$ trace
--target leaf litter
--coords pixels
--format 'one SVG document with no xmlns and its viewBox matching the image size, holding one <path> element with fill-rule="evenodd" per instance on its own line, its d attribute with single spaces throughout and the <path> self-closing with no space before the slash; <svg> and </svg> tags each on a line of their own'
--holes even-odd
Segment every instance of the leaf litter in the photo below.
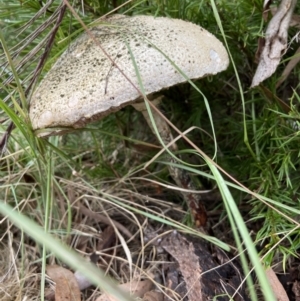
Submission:
<svg viewBox="0 0 300 301">
<path fill-rule="evenodd" d="M 60 184 L 64 191 L 72 190 L 69 201 L 73 209 L 72 230 L 69 236 L 65 238 L 69 245 L 89 260 L 93 261 L 96 265 L 119 283 L 121 289 L 147 301 L 190 300 L 205 300 L 208 295 L 213 297 L 216 291 L 216 287 L 220 287 L 221 274 L 219 270 L 215 274 L 217 278 L 209 288 L 215 291 L 208 292 L 206 287 L 202 295 L 201 281 L 209 275 L 208 270 L 213 269 L 218 265 L 214 259 L 208 260 L 212 255 L 207 243 L 198 237 L 195 241 L 184 233 L 174 232 L 173 228 L 178 228 L 178 221 L 181 221 L 186 213 L 181 206 L 165 201 L 166 190 L 159 191 L 162 200 L 157 195 L 157 188 L 149 186 L 146 196 L 144 181 L 135 181 L 134 186 L 136 191 L 132 192 L 128 187 L 127 183 L 121 182 L 112 190 L 110 186 L 102 183 L 99 189 L 92 188 L 79 178 L 72 182 L 61 179 Z M 113 298 L 87 282 L 84 276 L 70 269 L 51 257 L 47 270 L 46 296 L 48 301 L 57 300 L 82 300 L 113 301 Z M 35 256 L 25 253 L 26 260 L 35 273 L 36 282 L 33 288 L 38 301 L 39 297 L 40 276 L 39 251 L 29 237 L 25 242 L 29 250 L 35 249 Z M 128 262 L 127 256 L 119 236 L 121 234 L 130 253 L 132 263 Z M 19 294 L 27 296 L 28 292 L 19 287 Z M 162 223 L 149 219 L 147 215 L 161 219 Z M 203 260 L 215 264 L 203 266 Z M 126 228 L 128 232 L 123 231 L 116 223 Z M 124 208 L 118 205 L 118 200 L 122 200 Z M 143 209 L 144 214 L 131 211 Z M 164 225 L 163 221 L 174 224 L 172 226 Z M 107 214 L 110 221 L 101 219 Z M 236 290 L 232 290 L 227 294 L 232 294 Z M 239 296 L 244 293 L 237 290 Z M 247 300 L 246 296 L 238 300 Z M 119 235 L 115 234 L 118 227 Z M 196 233 L 192 228 L 190 233 Z M 82 206 L 88 210 L 81 210 Z M 18 245 L 16 240 L 13 245 Z M 126 206 L 131 206 L 131 210 Z"/>
</svg>

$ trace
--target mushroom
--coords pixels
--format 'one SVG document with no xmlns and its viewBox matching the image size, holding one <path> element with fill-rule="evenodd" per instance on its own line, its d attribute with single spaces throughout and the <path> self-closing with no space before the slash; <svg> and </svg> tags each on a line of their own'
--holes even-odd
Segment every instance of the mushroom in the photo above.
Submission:
<svg viewBox="0 0 300 301">
<path fill-rule="evenodd" d="M 155 132 L 143 99 L 147 95 L 157 106 L 162 98 L 157 95 L 161 91 L 175 85 L 218 73 L 226 69 L 229 63 L 228 55 L 222 43 L 213 35 L 199 26 L 182 20 L 162 17 L 114 15 L 108 18 L 101 24 L 90 29 L 90 34 L 84 33 L 72 43 L 47 74 L 31 97 L 29 113 L 33 129 L 38 136 L 47 136 L 61 134 L 71 129 L 84 127 L 88 123 L 97 120 L 130 104 L 142 112 L 152 130 Z M 169 144 L 173 139 L 168 125 L 158 113 L 152 110 L 152 114 L 159 134 L 164 144 Z M 182 187 L 189 188 L 190 185 L 182 185 L 183 177 L 186 183 L 186 175 L 174 168 L 170 167 L 171 174 L 174 178 L 176 183 Z M 197 211 L 199 206 L 195 203 L 190 209 Z M 190 195 L 184 194 L 185 199 L 189 199 Z M 203 224 L 204 220 L 197 223 Z M 100 45 L 105 52 L 101 51 Z"/>
</svg>

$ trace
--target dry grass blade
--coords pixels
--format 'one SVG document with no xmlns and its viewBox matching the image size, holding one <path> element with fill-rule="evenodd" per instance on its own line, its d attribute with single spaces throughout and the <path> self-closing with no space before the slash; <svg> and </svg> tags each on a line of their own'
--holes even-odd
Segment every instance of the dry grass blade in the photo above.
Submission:
<svg viewBox="0 0 300 301">
<path fill-rule="evenodd" d="M 300 47 L 299 47 L 293 57 L 289 62 L 285 68 L 280 78 L 276 84 L 276 88 L 278 88 L 287 78 L 291 72 L 299 62 L 300 60 Z"/>
<path fill-rule="evenodd" d="M 44 2 L 42 7 L 26 24 L 20 28 L 19 34 L 20 34 L 33 24 L 39 18 L 47 12 L 48 12 L 49 7 L 51 7 L 51 6 L 55 0 L 50 0 L 45 3 Z M 56 12 L 54 12 L 52 16 L 56 15 L 57 9 Z M 45 21 L 46 25 L 49 19 Z M 53 17 L 49 18 L 52 19 L 52 18 Z M 41 1 L 40 3 L 42 3 Z"/>
<path fill-rule="evenodd" d="M 29 82 L 26 89 L 25 94 L 27 96 L 42 70 L 48 56 L 53 45 L 55 36 L 59 27 L 61 23 L 66 10 L 66 5 L 61 4 L 51 16 L 46 21 L 11 50 L 18 49 L 12 53 L 12 57 L 17 58 L 24 49 L 35 39 L 40 35 L 56 20 L 56 24 L 41 42 L 29 51 L 15 67 L 15 70 L 21 73 L 21 71 L 26 65 L 31 63 L 36 60 L 36 57 L 43 47 L 45 47 L 45 49 L 41 56 L 38 64 L 34 71 L 29 76 Z M 15 125 L 11 120 L 8 126 L 0 141 L 0 153 L 3 153 L 5 151 L 7 142 Z M 9 68 L 9 63 L 5 61 L 5 62 L 0 65 L 0 68 L 4 71 L 9 75 L 5 80 L 3 77 L 2 84 L 5 86 L 9 85 L 14 79 L 14 75 L 11 75 L 11 71 L 7 71 Z M 33 20 L 29 20 L 28 24 L 24 25 L 23 30 L 24 30 L 30 25 Z M 5 59 L 5 55 L 0 58 L 0 62 Z M 44 13 L 44 8 L 42 8 L 40 13 Z M 45 6 L 46 10 L 48 6 Z M 7 99 L 11 99 L 8 96 Z M 22 84 L 24 85 L 25 80 Z M 35 16 L 33 19 L 37 18 Z"/>
<path fill-rule="evenodd" d="M 19 57 L 19 56 L 26 48 L 30 46 L 33 41 L 38 37 L 45 33 L 45 30 L 54 23 L 57 23 L 57 19 L 61 19 L 58 25 L 54 26 L 58 27 L 60 23 L 62 18 L 62 12 L 65 10 L 64 5 L 61 4 L 49 18 L 46 20 L 37 28 L 29 34 L 21 41 L 10 49 L 11 57 L 15 59 Z M 42 49 L 46 46 L 46 51 L 49 51 L 51 49 L 50 44 L 46 45 L 48 40 L 52 38 L 53 39 L 57 30 L 53 31 L 48 34 L 48 35 L 24 56 L 22 56 L 22 60 L 15 65 L 16 70 L 21 70 L 26 64 L 36 60 L 36 54 Z M 14 80 L 13 76 L 10 76 L 1 82 L 6 86 Z M 19 34 L 29 27 L 34 21 L 35 17 L 29 21 L 26 25 L 24 25 L 21 31 L 16 34 Z M 0 66 L 3 71 L 0 75 L 3 75 L 4 70 L 5 70 L 9 67 L 7 62 L 5 60 Z M 5 59 L 5 55 L 0 56 L 0 61 Z M 40 9 L 43 13 L 44 8 Z"/>
<path fill-rule="evenodd" d="M 112 224 L 119 230 L 123 233 L 129 238 L 133 238 L 133 234 L 125 227 L 121 224 L 117 222 L 112 220 L 105 216 L 94 212 L 90 210 L 82 205 L 80 205 L 79 209 L 81 213 L 82 213 L 87 216 L 90 217 L 95 220 L 95 221 L 104 223 L 108 225 L 112 225 Z"/>
<path fill-rule="evenodd" d="M 0 249 L 0 300 L 5 301 L 18 300 L 21 295 L 24 299 L 33 300 L 39 300 L 39 291 L 38 287 L 39 283 L 39 276 L 36 271 L 36 266 L 30 262 L 30 263 L 23 266 L 20 261 L 20 256 L 19 250 L 20 251 L 16 245 L 16 241 L 11 241 L 10 238 L 8 243 L 1 242 Z M 26 249 L 25 253 L 33 260 L 37 259 L 35 252 L 27 246 L 24 248 Z M 13 233 L 8 230 L 8 235 L 11 239 L 13 237 Z"/>
<path fill-rule="evenodd" d="M 49 39 L 47 41 L 45 46 L 45 50 L 42 56 L 41 57 L 40 61 L 36 68 L 30 84 L 29 85 L 27 89 L 27 93 L 28 92 L 34 83 L 41 71 L 49 55 L 49 54 L 54 42 L 55 36 L 61 23 L 66 11 L 66 6 L 62 4 L 61 5 L 56 11 L 57 13 L 56 23 L 54 27 L 52 29 L 49 35 Z"/>
</svg>

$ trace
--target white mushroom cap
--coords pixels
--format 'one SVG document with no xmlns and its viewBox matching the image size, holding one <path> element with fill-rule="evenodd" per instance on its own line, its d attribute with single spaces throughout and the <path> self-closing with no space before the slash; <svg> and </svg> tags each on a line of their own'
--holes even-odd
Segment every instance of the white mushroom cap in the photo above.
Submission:
<svg viewBox="0 0 300 301">
<path fill-rule="evenodd" d="M 148 16 L 136 16 L 132 17 L 117 15 L 107 19 L 107 23 L 91 29 L 92 34 L 120 68 L 135 85 L 140 88 L 135 68 L 136 63 L 141 78 L 144 91 L 148 95 L 186 81 L 185 77 L 174 66 L 175 64 L 189 79 L 196 79 L 215 74 L 226 69 L 229 63 L 228 55 L 222 43 L 207 31 L 199 26 L 182 20 Z M 81 127 L 90 121 L 97 120 L 139 99 L 141 95 L 111 62 L 105 55 L 97 44 L 88 34 L 84 33 L 76 40 L 70 46 L 47 74 L 32 96 L 30 107 L 30 118 L 34 130 L 55 127 Z"/>
</svg>

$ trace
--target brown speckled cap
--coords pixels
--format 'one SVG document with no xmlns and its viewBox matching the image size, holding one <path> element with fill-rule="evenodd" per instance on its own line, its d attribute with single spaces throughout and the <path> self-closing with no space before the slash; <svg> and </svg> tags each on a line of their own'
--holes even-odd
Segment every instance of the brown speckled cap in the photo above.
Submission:
<svg viewBox="0 0 300 301">
<path fill-rule="evenodd" d="M 187 81 L 186 77 L 192 79 L 196 79 L 215 74 L 227 68 L 229 61 L 227 53 L 221 42 L 210 33 L 199 26 L 182 20 L 148 16 L 138 16 L 130 17 L 122 15 L 116 15 L 105 20 L 105 24 L 97 26 L 91 29 L 92 34 L 120 68 L 136 86 L 140 88 L 139 82 L 135 68 L 135 64 L 139 71 L 143 88 L 147 95 Z M 30 118 L 34 130 L 55 127 L 82 127 L 88 122 L 99 119 L 139 99 L 141 95 L 102 52 L 100 48 L 88 34 L 84 33 L 72 43 L 47 74 L 33 94 L 30 105 Z"/>
</svg>

